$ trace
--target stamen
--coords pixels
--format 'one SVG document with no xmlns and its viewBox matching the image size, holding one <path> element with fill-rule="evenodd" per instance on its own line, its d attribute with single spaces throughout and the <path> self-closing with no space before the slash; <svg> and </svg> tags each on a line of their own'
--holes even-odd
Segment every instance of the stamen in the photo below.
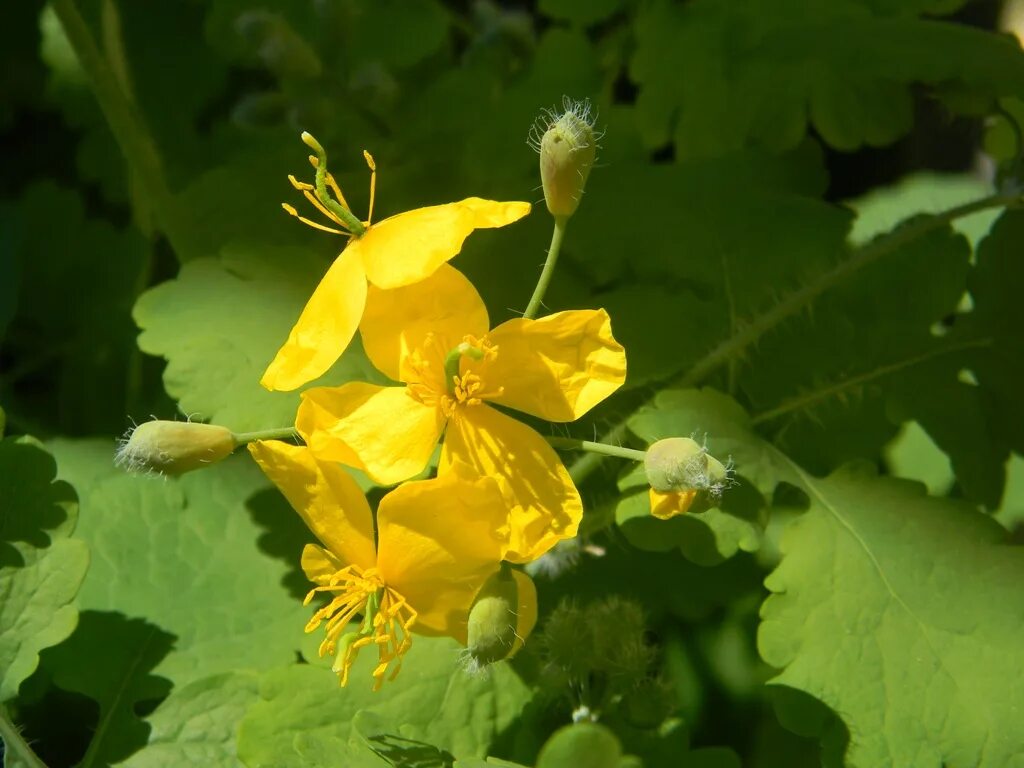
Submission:
<svg viewBox="0 0 1024 768">
<path fill-rule="evenodd" d="M 340 188 L 332 174 L 329 171 L 326 175 L 326 182 L 333 192 L 338 200 L 347 210 L 352 211 Z"/>
<path fill-rule="evenodd" d="M 350 235 L 351 233 L 328 227 L 318 223 L 298 214 L 297 210 L 292 206 L 286 203 L 282 203 L 282 208 L 288 213 L 310 227 L 327 232 L 340 235 Z"/>
<path fill-rule="evenodd" d="M 316 197 L 310 190 L 302 190 L 305 198 L 319 210 L 324 216 L 338 224 L 341 227 L 347 231 L 347 227 L 344 222 L 326 208 Z"/>
<path fill-rule="evenodd" d="M 378 663 L 372 673 L 375 691 L 381 686 L 388 668 L 394 666 L 389 680 L 394 678 L 401 666 L 401 657 L 412 644 L 410 630 L 418 616 L 404 598 L 382 582 L 376 568 L 369 568 L 364 571 L 356 566 L 347 566 L 332 574 L 327 584 L 321 584 L 311 589 L 306 598 L 307 603 L 319 592 L 332 592 L 336 595 L 327 605 L 317 611 L 307 625 L 307 631 L 315 629 L 326 619 L 325 636 L 319 650 L 321 656 L 339 654 L 333 667 L 342 686 L 347 685 L 349 672 L 361 648 L 371 645 L 378 647 Z M 354 617 L 361 612 L 365 615 L 358 630 L 341 635 Z"/>
<path fill-rule="evenodd" d="M 368 166 L 371 171 L 370 190 L 369 210 L 366 222 L 368 226 L 372 222 L 375 198 L 376 178 L 376 166 L 373 158 L 368 151 L 364 150 L 363 154 Z"/>
</svg>

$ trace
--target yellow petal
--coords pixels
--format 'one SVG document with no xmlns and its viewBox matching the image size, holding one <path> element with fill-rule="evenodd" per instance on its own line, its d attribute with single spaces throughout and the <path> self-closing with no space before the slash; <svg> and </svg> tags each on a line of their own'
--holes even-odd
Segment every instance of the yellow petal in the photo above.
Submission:
<svg viewBox="0 0 1024 768">
<path fill-rule="evenodd" d="M 468 612 L 476 594 L 488 577 L 498 570 L 507 542 L 509 511 L 502 492 L 493 478 L 479 476 L 472 469 L 455 464 L 450 470 L 431 480 L 408 482 L 395 489 L 381 500 L 378 510 L 379 551 L 378 564 L 384 582 L 407 599 L 408 603 L 418 614 L 415 627 L 418 632 L 444 634 L 466 643 Z"/>
<path fill-rule="evenodd" d="M 310 529 L 325 546 L 346 564 L 354 564 L 364 568 L 373 566 L 376 561 L 372 517 L 369 505 L 354 479 L 341 466 L 318 461 L 307 447 L 294 445 L 280 441 L 256 441 L 248 445 L 249 452 L 264 472 L 282 492 Z"/>
<path fill-rule="evenodd" d="M 671 491 L 663 494 L 651 488 L 649 492 L 650 497 L 651 513 L 654 517 L 661 519 L 668 519 L 686 512 L 692 504 L 697 494 L 697 490 L 693 489 L 682 491 Z"/>
<path fill-rule="evenodd" d="M 296 428 L 316 456 L 325 461 L 336 461 L 364 470 L 376 483 L 388 485 L 400 482 L 421 472 L 426 466 L 444 428 L 444 416 L 438 408 L 425 405 L 412 397 L 405 387 L 383 387 L 360 382 L 352 382 L 336 388 L 320 387 L 304 390 L 296 419 Z"/>
<path fill-rule="evenodd" d="M 441 456 L 442 472 L 454 461 L 464 461 L 482 474 L 501 478 L 503 489 L 512 507 L 509 550 L 505 557 L 509 562 L 525 563 L 536 559 L 562 539 L 575 536 L 582 516 L 582 504 L 579 494 L 559 457 L 545 440 L 534 430 L 486 405 L 461 407 L 449 423 Z"/>
<path fill-rule="evenodd" d="M 516 638 L 508 657 L 511 657 L 522 648 L 536 624 L 538 611 L 537 604 L 537 594 L 535 585 L 529 575 L 522 571 L 512 570 L 512 575 L 517 583 L 518 603 L 516 614 Z"/>
<path fill-rule="evenodd" d="M 396 215 L 372 225 L 365 234 L 351 243 L 347 250 L 356 252 L 362 260 L 371 283 L 381 288 L 395 288 L 423 280 L 459 252 L 465 239 L 474 229 L 499 227 L 513 222 L 529 213 L 531 205 L 521 202 L 499 202 L 470 198 L 459 202 L 422 208 Z"/>
<path fill-rule="evenodd" d="M 464 369 L 479 374 L 489 390 L 502 386 L 503 394 L 487 399 L 550 421 L 567 422 L 577 419 L 618 389 L 625 382 L 626 362 L 624 349 L 612 336 L 610 319 L 604 310 L 571 310 L 534 320 L 519 318 L 505 322 L 488 334 L 488 340 L 497 347 L 497 354 L 491 358 L 465 364 Z"/>
<path fill-rule="evenodd" d="M 260 382 L 268 390 L 293 390 L 325 373 L 346 349 L 355 333 L 362 315 L 366 297 L 366 277 L 360 260 L 350 246 L 345 249 L 328 270 L 310 298 L 286 341 L 266 370 Z M 259 312 L 259 307 L 255 305 L 250 311 Z"/>
<path fill-rule="evenodd" d="M 429 333 L 433 333 L 443 354 L 462 341 L 465 335 L 483 336 L 489 328 L 487 308 L 469 279 L 452 267 L 443 264 L 433 275 L 412 285 L 386 290 L 370 286 L 360 329 L 366 353 L 375 366 L 392 379 L 402 380 L 401 361 L 410 351 L 421 346 Z"/>
<path fill-rule="evenodd" d="M 332 576 L 347 564 L 323 548 L 313 544 L 306 544 L 303 549 L 301 557 L 301 566 L 305 574 L 310 581 L 321 585 L 329 583 Z"/>
</svg>

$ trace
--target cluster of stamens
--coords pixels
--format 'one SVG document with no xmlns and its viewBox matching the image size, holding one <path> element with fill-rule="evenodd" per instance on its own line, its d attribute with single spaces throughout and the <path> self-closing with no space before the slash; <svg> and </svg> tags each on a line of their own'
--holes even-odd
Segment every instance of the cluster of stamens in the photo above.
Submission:
<svg viewBox="0 0 1024 768">
<path fill-rule="evenodd" d="M 293 205 L 282 202 L 282 208 L 288 213 L 310 227 L 349 238 L 361 235 L 371 224 L 375 197 L 376 175 L 376 167 L 372 156 L 364 150 L 363 154 L 371 173 L 369 211 L 366 222 L 360 221 L 352 212 L 350 207 L 334 177 L 327 169 L 326 153 L 321 145 L 309 133 L 302 133 L 302 140 L 318 154 L 307 156 L 315 172 L 315 184 L 300 181 L 293 175 L 288 176 L 290 183 L 298 191 L 325 217 L 339 228 L 324 225 L 299 214 Z"/>
<path fill-rule="evenodd" d="M 368 645 L 376 645 L 378 649 L 378 663 L 373 672 L 375 691 L 383 684 L 385 674 L 391 664 L 395 663 L 389 679 L 394 679 L 401 667 L 401 658 L 411 645 L 411 629 L 417 618 L 417 612 L 409 606 L 404 598 L 384 583 L 377 568 L 362 569 L 353 564 L 334 572 L 327 584 L 315 587 L 306 595 L 305 604 L 309 603 L 318 592 L 330 592 L 334 595 L 328 604 L 316 611 L 306 626 L 306 632 L 312 632 L 327 620 L 326 635 L 319 648 L 319 656 L 338 655 L 333 670 L 340 675 L 340 685 L 347 685 L 350 668 L 354 663 L 360 649 Z M 363 616 L 361 627 L 356 631 L 341 635 L 349 624 L 359 613 Z"/>
</svg>

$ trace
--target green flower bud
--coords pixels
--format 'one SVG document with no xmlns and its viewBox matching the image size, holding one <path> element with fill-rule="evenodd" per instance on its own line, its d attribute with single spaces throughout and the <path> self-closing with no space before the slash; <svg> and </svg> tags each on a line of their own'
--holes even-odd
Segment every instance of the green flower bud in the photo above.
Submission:
<svg viewBox="0 0 1024 768">
<path fill-rule="evenodd" d="M 728 487 L 731 481 L 731 468 L 708 454 L 706 448 L 690 438 L 676 437 L 657 441 L 648 448 L 645 457 L 645 470 L 650 487 L 660 493 L 694 490 L 704 490 L 716 496 Z"/>
<path fill-rule="evenodd" d="M 237 445 L 233 433 L 225 427 L 201 423 L 154 420 L 137 426 L 121 443 L 116 453 L 115 463 L 131 472 L 149 472 L 175 476 L 216 463 L 230 455 Z"/>
<path fill-rule="evenodd" d="M 504 567 L 487 581 L 477 594 L 468 618 L 467 661 L 470 669 L 478 670 L 500 660 L 512 657 L 523 645 L 534 626 L 537 614 L 536 591 L 532 581 L 524 572 Z"/>
<path fill-rule="evenodd" d="M 540 155 L 540 170 L 547 207 L 553 216 L 568 218 L 574 214 L 581 200 L 588 177 L 596 157 L 597 139 L 593 128 L 594 121 L 589 100 L 573 101 L 566 97 L 563 101 L 563 111 L 545 110 L 531 129 L 530 143 Z"/>
</svg>

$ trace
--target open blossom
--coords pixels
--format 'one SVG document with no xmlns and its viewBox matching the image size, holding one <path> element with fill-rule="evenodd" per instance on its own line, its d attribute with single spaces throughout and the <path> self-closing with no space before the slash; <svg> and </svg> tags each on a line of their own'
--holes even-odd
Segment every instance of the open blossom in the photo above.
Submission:
<svg viewBox="0 0 1024 768">
<path fill-rule="evenodd" d="M 307 603 L 319 594 L 326 594 L 330 601 L 314 613 L 305 630 L 309 633 L 326 624 L 320 655 L 336 655 L 334 670 L 344 686 L 360 649 L 375 645 L 379 661 L 372 673 L 375 688 L 398 673 L 403 656 L 412 644 L 412 634 L 451 636 L 465 645 L 468 637 L 468 614 L 478 591 L 498 569 L 507 545 L 508 511 L 497 482 L 458 465 L 440 478 L 403 484 L 382 498 L 377 511 L 377 544 L 371 508 L 353 478 L 340 465 L 318 461 L 308 448 L 277 441 L 260 441 L 249 444 L 251 455 L 287 498 L 323 546 L 308 544 L 302 554 L 302 568 L 315 586 L 307 597 Z M 535 598 L 529 610 L 536 613 Z"/>
<path fill-rule="evenodd" d="M 285 342 L 262 376 L 261 384 L 269 390 L 292 390 L 324 374 L 346 349 L 359 325 L 367 296 L 367 283 L 386 289 L 407 285 L 426 278 L 440 266 L 458 254 L 466 237 L 475 229 L 502 227 L 528 215 L 531 205 L 524 202 L 498 202 L 472 197 L 458 202 L 416 209 L 371 224 L 375 192 L 376 166 L 370 154 L 363 152 L 372 173 L 368 219 L 362 222 L 354 216 L 333 176 L 326 169 L 326 156 L 317 141 L 305 133 L 302 139 L 319 154 L 309 158 L 316 171 L 316 184 L 303 183 L 290 176 L 291 183 L 331 223 L 330 227 L 300 216 L 294 207 L 285 204 L 286 211 L 313 227 L 350 238 L 347 245 L 322 278 Z"/>
<path fill-rule="evenodd" d="M 488 404 L 506 406 L 553 422 L 575 421 L 622 385 L 626 369 L 625 352 L 612 335 L 609 317 L 604 310 L 569 310 L 534 320 L 515 318 L 491 330 L 485 305 L 469 280 L 446 264 L 425 281 L 390 291 L 371 287 L 361 330 L 366 353 L 379 370 L 404 385 L 387 387 L 354 381 L 337 388 L 314 388 L 304 392 L 295 425 L 315 455 L 361 469 L 381 484 L 397 483 L 423 471 L 443 434 L 440 473 L 458 461 L 470 465 L 480 474 L 500 478 L 512 505 L 508 561 L 527 562 L 537 558 L 561 539 L 575 535 L 583 512 L 579 494 L 560 459 L 544 438 L 529 427 Z"/>
</svg>

